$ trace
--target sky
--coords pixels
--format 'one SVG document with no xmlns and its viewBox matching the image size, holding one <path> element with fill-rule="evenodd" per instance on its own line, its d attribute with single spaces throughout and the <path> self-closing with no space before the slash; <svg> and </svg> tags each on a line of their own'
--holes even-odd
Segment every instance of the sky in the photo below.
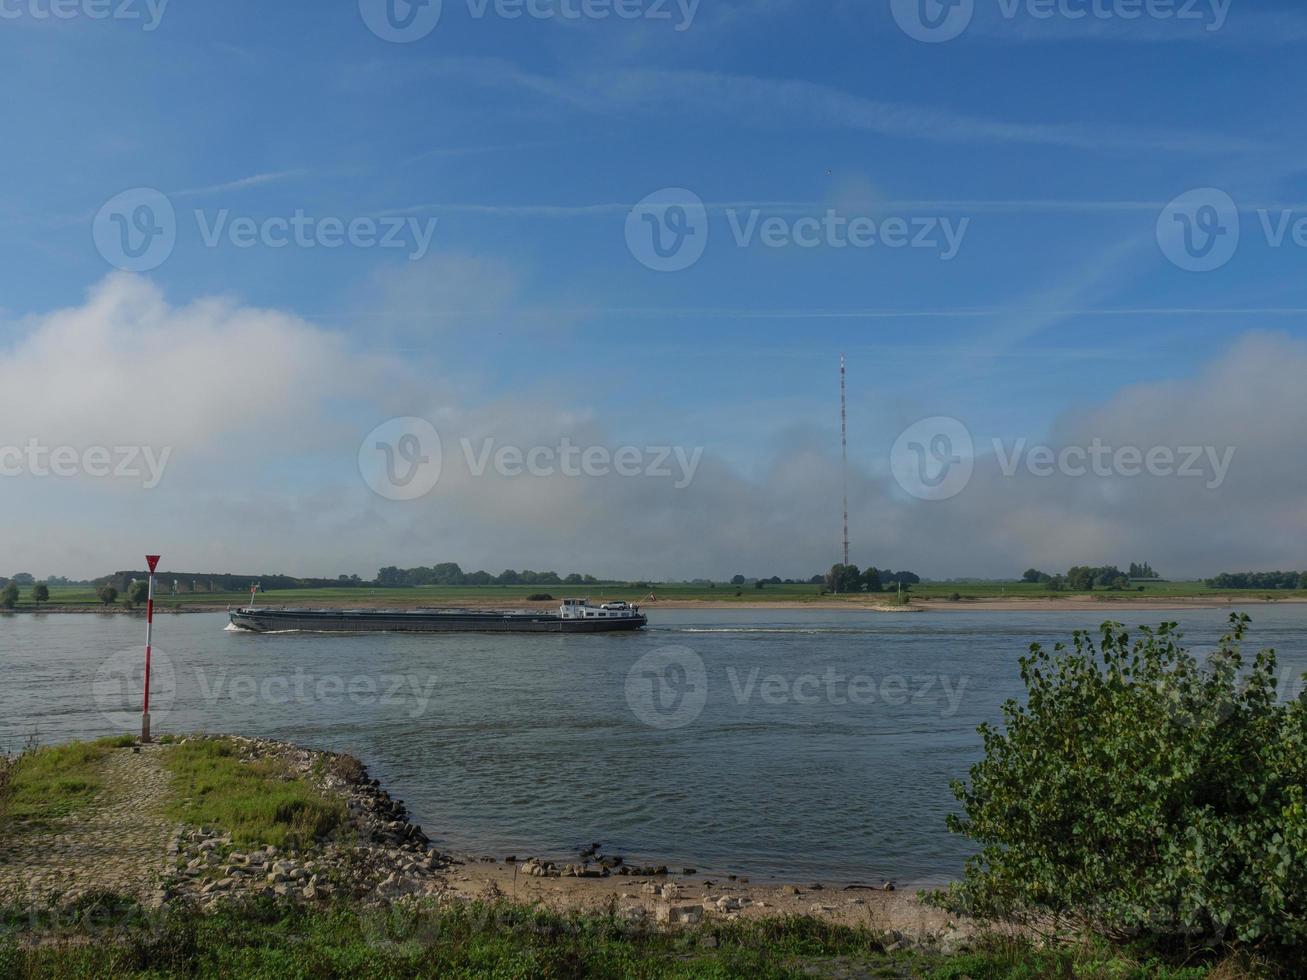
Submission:
<svg viewBox="0 0 1307 980">
<path fill-rule="evenodd" d="M 87 577 L 138 566 L 148 550 L 174 569 L 334 576 L 440 562 L 660 580 L 733 575 L 807 577 L 839 560 L 846 491 L 854 562 L 944 579 L 1145 560 L 1175 579 L 1243 569 L 1306 568 L 1307 225 L 1303 133 L 1292 110 L 1306 80 L 1307 10 L 1271 0 L 472 0 L 339 0 L 201 3 L 182 0 L 0 0 L 0 132 L 0 572 Z M 848 466 L 841 466 L 839 357 L 847 358 Z"/>
</svg>

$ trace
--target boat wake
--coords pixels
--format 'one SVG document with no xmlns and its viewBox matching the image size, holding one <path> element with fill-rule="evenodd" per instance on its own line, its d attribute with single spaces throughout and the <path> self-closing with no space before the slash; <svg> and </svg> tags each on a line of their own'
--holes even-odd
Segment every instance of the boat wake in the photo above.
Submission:
<svg viewBox="0 0 1307 980">
<path fill-rule="evenodd" d="M 807 627 L 654 627 L 651 631 L 666 632 L 716 634 L 764 634 L 797 635 L 874 635 L 878 631 L 868 628 L 831 627 L 827 628 Z"/>
</svg>

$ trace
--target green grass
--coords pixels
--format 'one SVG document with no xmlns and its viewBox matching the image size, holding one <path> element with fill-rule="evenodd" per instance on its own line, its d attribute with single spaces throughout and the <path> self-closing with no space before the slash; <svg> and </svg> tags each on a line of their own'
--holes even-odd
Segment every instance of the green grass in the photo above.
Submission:
<svg viewBox="0 0 1307 980">
<path fill-rule="evenodd" d="M 14 823 L 43 824 L 71 815 L 90 804 L 104 787 L 100 772 L 102 760 L 111 752 L 135 744 L 131 735 L 90 742 L 35 749 L 24 753 L 8 765 L 0 794 L 0 830 L 10 828 Z"/>
<path fill-rule="evenodd" d="M 707 601 L 727 603 L 848 601 L 852 604 L 874 599 L 892 603 L 897 595 L 823 596 L 818 585 L 770 585 L 760 590 L 750 586 L 667 583 L 642 589 L 633 585 L 573 586 L 434 586 L 384 589 L 365 586 L 271 591 L 258 595 L 257 604 L 336 607 L 378 603 L 398 607 L 483 603 L 524 602 L 531 594 L 546 593 L 558 598 L 574 595 L 596 599 L 624 599 L 643 603 L 651 588 L 664 601 Z M 1125 591 L 1049 592 L 1043 585 L 1020 582 L 981 582 L 977 583 L 922 583 L 911 588 L 913 602 L 947 602 L 955 592 L 962 602 L 984 599 L 1028 599 L 1034 602 L 1087 596 L 1103 601 L 1122 601 L 1190 598 L 1217 598 L 1236 602 L 1305 597 L 1303 591 L 1232 590 L 1209 589 L 1201 582 L 1151 582 Z M 249 601 L 249 592 L 184 593 L 174 596 L 161 592 L 156 598 L 157 612 L 242 605 Z M 51 587 L 51 599 L 42 608 L 73 609 L 100 606 L 92 590 L 84 587 Z M 28 590 L 24 590 L 19 608 L 24 611 L 34 610 Z"/>
<path fill-rule="evenodd" d="M 290 778 L 275 760 L 243 761 L 229 739 L 193 739 L 168 746 L 163 762 L 172 775 L 173 800 L 167 811 L 170 817 L 195 826 L 217 827 L 231 833 L 237 846 L 269 844 L 279 847 L 298 847 L 332 831 L 343 821 L 346 812 L 343 803 L 329 799 L 302 778 Z"/>
<path fill-rule="evenodd" d="M 19 977 L 172 976 L 313 977 L 573 977 L 776 978 L 852 976 L 989 980 L 1050 977 L 1146 980 L 1292 976 L 1245 960 L 1178 965 L 1108 947 L 1088 946 L 1048 951 L 1012 941 L 986 941 L 975 951 L 949 957 L 918 952 L 885 953 L 881 936 L 867 929 L 830 926 L 809 918 L 705 925 L 695 930 L 666 933 L 627 924 L 611 914 L 566 915 L 512 904 L 429 906 L 367 910 L 342 905 L 327 909 L 299 908 L 265 899 L 226 907 L 205 915 L 182 909 L 148 914 L 105 896 L 102 909 L 84 908 L 85 920 L 41 927 L 64 941 L 20 944 L 5 937 L 6 927 L 31 931 L 30 919 L 0 919 L 0 980 Z"/>
</svg>

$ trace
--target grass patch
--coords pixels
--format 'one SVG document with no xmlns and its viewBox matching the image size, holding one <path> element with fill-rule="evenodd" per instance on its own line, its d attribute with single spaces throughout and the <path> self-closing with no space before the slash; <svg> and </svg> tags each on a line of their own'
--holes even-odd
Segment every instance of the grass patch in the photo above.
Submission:
<svg viewBox="0 0 1307 980">
<path fill-rule="evenodd" d="M 135 740 L 128 735 L 86 743 L 74 743 L 62 746 L 30 749 L 0 764 L 0 830 L 17 823 L 42 824 L 69 816 L 90 804 L 103 789 L 101 762 L 110 752 L 133 745 Z"/>
<path fill-rule="evenodd" d="M 260 899 L 202 914 L 184 908 L 157 913 L 102 900 L 75 922 L 79 939 L 71 940 L 71 919 L 58 924 L 61 942 L 18 943 L 19 933 L 6 934 L 0 917 L 0 977 L 175 976 L 344 977 L 643 977 L 708 978 L 887 977 L 941 980 L 1062 977 L 1113 980 L 1224 980 L 1295 975 L 1244 957 L 1184 966 L 1135 957 L 1117 947 L 1089 946 L 1042 950 L 1011 940 L 991 940 L 972 952 L 951 956 L 916 952 L 884 953 L 880 935 L 867 929 L 830 926 L 807 917 L 711 925 L 689 932 L 664 933 L 628 924 L 612 914 L 567 915 L 513 904 L 425 905 L 366 910 L 346 905 L 319 910 Z"/>
<path fill-rule="evenodd" d="M 193 739 L 167 747 L 163 762 L 172 775 L 173 802 L 168 809 L 168 816 L 192 825 L 218 827 L 232 834 L 234 843 L 244 846 L 270 844 L 279 847 L 300 847 L 334 830 L 344 820 L 345 808 L 342 802 L 331 800 L 302 778 L 292 778 L 276 760 L 243 761 L 233 743 L 223 739 Z"/>
</svg>

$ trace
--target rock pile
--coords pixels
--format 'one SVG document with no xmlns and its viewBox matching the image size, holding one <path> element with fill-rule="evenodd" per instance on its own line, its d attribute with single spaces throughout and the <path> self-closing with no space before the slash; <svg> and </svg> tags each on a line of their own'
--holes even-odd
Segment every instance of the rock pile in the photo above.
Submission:
<svg viewBox="0 0 1307 980">
<path fill-rule="evenodd" d="M 357 761 L 349 757 L 308 750 L 278 741 L 233 737 L 245 761 L 275 760 L 292 777 L 304 778 L 325 793 L 340 798 L 346 807 L 347 819 L 328 837 L 294 849 L 281 850 L 271 845 L 237 846 L 231 834 L 207 827 L 180 829 L 176 844 L 175 870 L 164 883 L 164 899 L 196 902 L 204 908 L 237 896 L 267 896 L 306 901 L 324 901 L 338 895 L 366 901 L 384 901 L 409 896 L 437 896 L 445 890 L 441 873 L 458 862 L 434 849 L 420 827 L 410 823 L 404 804 L 391 798 Z"/>
</svg>

